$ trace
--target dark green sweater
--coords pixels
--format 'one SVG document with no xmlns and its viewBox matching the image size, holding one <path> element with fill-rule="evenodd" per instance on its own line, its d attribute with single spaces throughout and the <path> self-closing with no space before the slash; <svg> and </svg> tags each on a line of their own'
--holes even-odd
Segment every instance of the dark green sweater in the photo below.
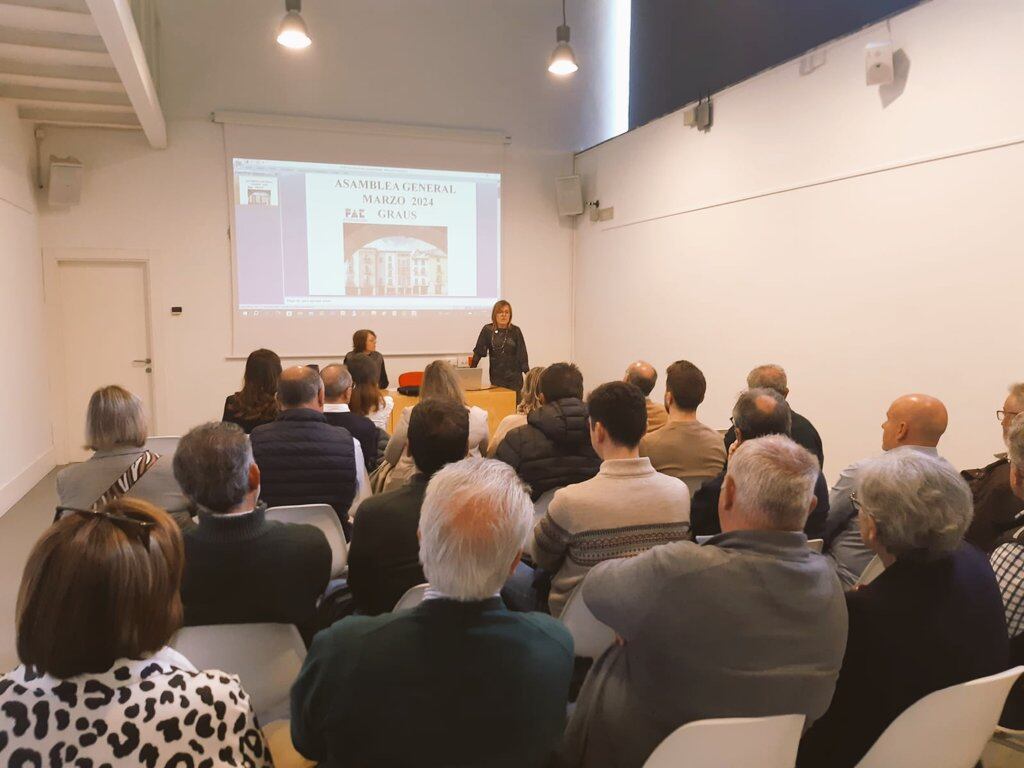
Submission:
<svg viewBox="0 0 1024 768">
<path fill-rule="evenodd" d="M 414 609 L 373 617 L 353 616 L 340 621 L 316 636 L 292 692 L 291 729 L 294 745 L 303 755 L 326 766 L 518 766 L 543 766 L 561 739 L 573 659 L 572 637 L 559 621 L 538 613 L 510 613 L 497 597 L 480 602 L 464 603 L 440 599 L 427 600 Z"/>
</svg>

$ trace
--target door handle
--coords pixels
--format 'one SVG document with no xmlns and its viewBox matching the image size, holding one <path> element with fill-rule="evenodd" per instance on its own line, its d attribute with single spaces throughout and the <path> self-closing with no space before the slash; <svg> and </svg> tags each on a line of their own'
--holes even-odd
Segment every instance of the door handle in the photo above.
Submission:
<svg viewBox="0 0 1024 768">
<path fill-rule="evenodd" d="M 145 358 L 147 359 L 136 359 L 131 362 L 135 363 L 143 363 L 148 365 L 152 362 L 150 358 Z"/>
</svg>

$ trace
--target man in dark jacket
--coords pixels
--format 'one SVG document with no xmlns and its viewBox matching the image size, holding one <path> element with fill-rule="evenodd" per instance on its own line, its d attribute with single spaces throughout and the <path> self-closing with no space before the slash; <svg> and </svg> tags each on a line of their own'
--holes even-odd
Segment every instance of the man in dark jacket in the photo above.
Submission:
<svg viewBox="0 0 1024 768">
<path fill-rule="evenodd" d="M 544 370 L 540 377 L 538 388 L 541 408 L 530 413 L 525 426 L 512 430 L 499 445 L 495 457 L 513 467 L 521 479 L 530 486 L 534 502 L 545 492 L 587 480 L 595 476 L 600 468 L 601 460 L 593 450 L 590 440 L 587 408 L 583 401 L 583 378 L 578 368 L 570 363 L 555 363 Z"/>
<path fill-rule="evenodd" d="M 425 399 L 412 409 L 408 429 L 408 448 L 418 471 L 407 484 L 366 500 L 360 507 L 354 523 L 352 544 L 348 556 L 349 580 L 358 613 L 372 615 L 389 612 L 408 589 L 426 581 L 419 558 L 419 542 L 417 536 L 421 507 L 429 479 L 445 465 L 465 458 L 469 431 L 469 416 L 466 408 L 456 403 L 437 399 Z"/>
<path fill-rule="evenodd" d="M 266 505 L 259 503 L 261 471 L 253 459 L 248 438 L 239 426 L 229 423 L 212 422 L 194 428 L 180 439 L 173 461 L 174 474 L 182 490 L 198 512 L 198 525 L 184 532 L 185 566 L 181 591 L 186 625 L 267 622 L 296 624 L 309 635 L 318 598 L 322 595 L 330 577 L 332 553 L 324 534 L 314 526 L 287 524 L 265 519 Z"/>
<path fill-rule="evenodd" d="M 367 471 L 372 471 L 378 463 L 378 430 L 375 424 L 367 417 L 352 412 L 349 407 L 349 401 L 352 394 L 353 384 L 352 376 L 345 365 L 332 364 L 323 368 L 320 373 L 324 386 L 324 399 L 323 412 L 328 423 L 334 426 L 345 428 L 359 443 Z"/>
<path fill-rule="evenodd" d="M 773 364 L 757 366 L 747 375 L 747 385 L 749 389 L 764 388 L 776 390 L 784 400 L 789 393 L 786 371 L 781 366 Z M 811 422 L 801 415 L 791 410 L 791 439 L 818 457 L 819 464 L 823 469 L 823 448 L 820 436 Z M 736 438 L 735 427 L 731 427 L 726 434 L 724 440 L 727 452 Z"/>
<path fill-rule="evenodd" d="M 281 411 L 275 421 L 258 427 L 251 432 L 252 451 L 262 474 L 262 500 L 269 506 L 294 505 L 324 503 L 331 505 L 347 530 L 350 510 L 370 492 L 361 448 L 346 429 L 330 425 L 323 414 L 324 392 L 323 383 L 317 371 L 304 366 L 295 366 L 284 371 L 279 379 L 277 396 Z"/>
<path fill-rule="evenodd" d="M 736 446 L 744 441 L 775 434 L 790 436 L 792 412 L 783 396 L 772 388 L 749 389 L 739 397 L 733 411 L 734 428 L 737 434 Z M 718 476 L 705 482 L 695 494 L 691 502 L 691 525 L 694 535 L 711 535 L 722 533 L 718 512 L 720 492 L 727 470 L 723 470 Z M 815 488 L 817 504 L 808 517 L 804 529 L 807 538 L 822 538 L 829 508 L 828 488 L 823 474 L 819 473 Z"/>
</svg>

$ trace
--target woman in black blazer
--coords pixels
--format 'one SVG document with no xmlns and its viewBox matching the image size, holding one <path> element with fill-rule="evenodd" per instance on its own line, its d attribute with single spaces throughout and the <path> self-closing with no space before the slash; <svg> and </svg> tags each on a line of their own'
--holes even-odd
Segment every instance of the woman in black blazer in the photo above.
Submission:
<svg viewBox="0 0 1024 768">
<path fill-rule="evenodd" d="M 512 308 L 508 301 L 500 300 L 492 307 L 492 322 L 484 326 L 481 330 L 473 352 L 471 367 L 477 367 L 481 359 L 489 355 L 491 359 L 489 377 L 492 385 L 515 390 L 518 404 L 523 386 L 523 376 L 529 369 L 528 354 L 524 338 L 520 328 L 512 324 Z"/>
</svg>

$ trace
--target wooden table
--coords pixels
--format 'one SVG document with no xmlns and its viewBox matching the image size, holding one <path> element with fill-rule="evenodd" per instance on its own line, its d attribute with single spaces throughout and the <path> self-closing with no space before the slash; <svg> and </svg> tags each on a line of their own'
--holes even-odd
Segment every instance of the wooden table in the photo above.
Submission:
<svg viewBox="0 0 1024 768">
<path fill-rule="evenodd" d="M 498 387 L 492 387 L 487 389 L 477 390 L 466 390 L 464 393 L 467 405 L 480 407 L 488 412 L 488 422 L 489 434 L 493 435 L 503 417 L 516 413 L 516 396 L 514 390 Z M 388 427 L 389 433 L 393 434 L 404 408 L 416 404 L 420 398 L 403 395 L 396 391 L 387 392 L 394 400 L 394 407 Z"/>
</svg>

